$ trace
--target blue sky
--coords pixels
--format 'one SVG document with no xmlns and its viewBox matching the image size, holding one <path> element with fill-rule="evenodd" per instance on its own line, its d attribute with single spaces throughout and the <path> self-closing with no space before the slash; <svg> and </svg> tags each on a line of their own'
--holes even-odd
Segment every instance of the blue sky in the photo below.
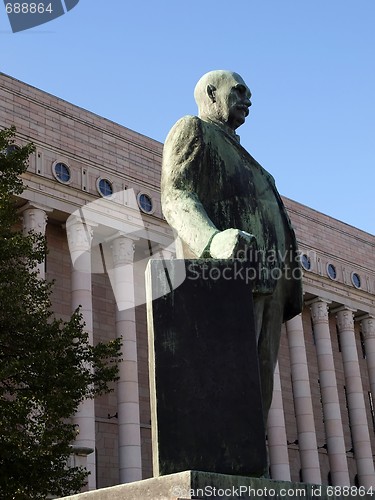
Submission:
<svg viewBox="0 0 375 500">
<path fill-rule="evenodd" d="M 251 113 L 245 125 L 238 130 L 243 145 L 274 176 L 281 194 L 375 235 L 375 0 L 267 0 L 207 1 L 145 0 L 138 2 L 127 0 L 80 0 L 77 6 L 60 18 L 33 29 L 13 34 L 4 10 L 0 7 L 0 71 L 162 142 L 175 121 L 183 115 L 197 113 L 192 91 L 201 74 L 213 69 L 231 69 L 241 74 L 253 92 Z"/>
</svg>

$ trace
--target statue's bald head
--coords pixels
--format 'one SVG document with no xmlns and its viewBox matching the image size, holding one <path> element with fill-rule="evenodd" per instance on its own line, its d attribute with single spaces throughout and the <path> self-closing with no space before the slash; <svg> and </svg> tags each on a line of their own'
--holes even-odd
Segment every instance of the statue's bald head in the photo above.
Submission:
<svg viewBox="0 0 375 500">
<path fill-rule="evenodd" d="M 244 104 L 247 108 L 251 105 L 250 100 L 251 93 L 241 76 L 237 73 L 225 70 L 216 70 L 209 72 L 202 76 L 196 85 L 194 92 L 194 97 L 198 107 L 199 115 L 203 119 L 207 118 L 216 121 L 227 123 L 229 119 L 230 109 L 230 93 L 232 89 L 241 88 L 244 94 Z M 244 122 L 244 118 L 242 122 L 231 128 L 236 128 Z M 247 111 L 245 116 L 249 115 Z"/>
</svg>

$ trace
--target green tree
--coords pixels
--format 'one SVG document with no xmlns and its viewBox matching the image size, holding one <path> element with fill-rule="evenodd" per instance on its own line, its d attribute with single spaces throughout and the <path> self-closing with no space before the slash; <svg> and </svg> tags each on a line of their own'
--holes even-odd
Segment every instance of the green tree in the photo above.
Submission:
<svg viewBox="0 0 375 500">
<path fill-rule="evenodd" d="M 120 340 L 90 346 L 80 311 L 75 311 L 68 323 L 56 318 L 51 311 L 51 300 L 52 285 L 39 277 L 36 267 L 45 257 L 46 246 L 44 236 L 34 232 L 24 235 L 21 230 L 15 230 L 19 221 L 15 205 L 16 196 L 21 194 L 24 188 L 21 176 L 27 169 L 28 158 L 34 149 L 32 144 L 19 148 L 12 147 L 15 135 L 15 128 L 0 130 L 0 496 L 1 500 L 44 499 L 49 495 L 62 496 L 78 492 L 87 481 L 87 472 L 85 468 L 66 467 L 77 430 L 70 420 L 82 400 L 110 391 L 114 381 L 118 379 L 118 364 L 120 360 Z"/>
</svg>

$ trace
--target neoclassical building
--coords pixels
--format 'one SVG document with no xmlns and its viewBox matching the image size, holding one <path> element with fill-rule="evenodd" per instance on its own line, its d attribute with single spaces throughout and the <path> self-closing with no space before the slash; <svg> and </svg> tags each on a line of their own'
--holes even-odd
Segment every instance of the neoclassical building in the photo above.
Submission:
<svg viewBox="0 0 375 500">
<path fill-rule="evenodd" d="M 14 124 L 17 128 L 17 146 L 32 140 L 37 147 L 24 178 L 27 188 L 18 201 L 25 231 L 32 229 L 45 233 L 49 252 L 39 272 L 49 280 L 54 279 L 53 308 L 57 316 L 67 320 L 76 306 L 81 305 L 86 327 L 93 342 L 123 336 L 123 360 L 120 370 L 120 379 L 113 392 L 92 401 L 85 401 L 74 419 L 81 429 L 73 448 L 72 462 L 85 464 L 91 472 L 88 488 L 94 489 L 152 477 L 151 432 L 144 271 L 150 257 L 173 258 L 173 235 L 161 212 L 159 188 L 162 144 L 3 74 L 0 74 L 0 127 L 8 127 Z M 284 198 L 302 253 L 304 300 L 304 312 L 284 325 L 267 435 L 271 478 L 323 484 L 375 486 L 374 460 L 375 448 L 375 237 L 291 200 Z"/>
</svg>

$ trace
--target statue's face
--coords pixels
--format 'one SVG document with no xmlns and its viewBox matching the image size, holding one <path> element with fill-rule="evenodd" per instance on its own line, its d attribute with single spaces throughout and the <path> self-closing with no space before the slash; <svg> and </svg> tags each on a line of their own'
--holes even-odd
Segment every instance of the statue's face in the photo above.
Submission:
<svg viewBox="0 0 375 500">
<path fill-rule="evenodd" d="M 218 114 L 218 118 L 231 128 L 234 130 L 244 123 L 249 113 L 251 92 L 245 83 L 239 75 L 232 74 L 220 82 L 216 89 L 215 94 L 216 107 Z"/>
</svg>

